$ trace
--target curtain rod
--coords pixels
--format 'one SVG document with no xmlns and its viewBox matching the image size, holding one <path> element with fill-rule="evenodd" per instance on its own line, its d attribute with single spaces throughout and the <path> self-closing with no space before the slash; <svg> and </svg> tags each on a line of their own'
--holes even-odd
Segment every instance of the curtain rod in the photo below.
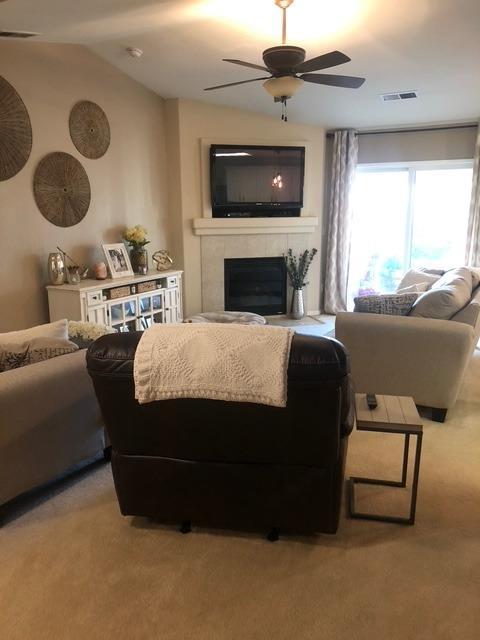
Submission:
<svg viewBox="0 0 480 640">
<path fill-rule="evenodd" d="M 417 132 L 415 133 L 448 130 L 459 129 L 476 128 L 479 126 L 476 122 L 470 124 L 464 124 L 440 126 L 435 126 L 420 128 L 404 129 L 400 128 L 398 129 L 363 131 L 356 132 L 357 136 L 368 135 L 386 134 L 397 133 L 410 133 Z M 327 138 L 331 138 L 334 136 L 334 132 L 327 132 Z"/>
</svg>

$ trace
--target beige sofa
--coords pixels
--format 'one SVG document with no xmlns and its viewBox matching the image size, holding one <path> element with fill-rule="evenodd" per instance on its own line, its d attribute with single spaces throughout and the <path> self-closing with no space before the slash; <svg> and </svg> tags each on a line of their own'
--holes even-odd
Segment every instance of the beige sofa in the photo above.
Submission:
<svg viewBox="0 0 480 640">
<path fill-rule="evenodd" d="M 449 320 L 443 320 L 420 317 L 380 315 L 369 313 L 344 312 L 337 315 L 335 335 L 346 347 L 350 354 L 353 380 L 357 392 L 412 396 L 418 406 L 432 407 L 432 418 L 442 423 L 445 419 L 447 410 L 455 404 L 465 371 L 480 334 L 480 287 L 475 287 L 470 302 Z"/>
<path fill-rule="evenodd" d="M 6 503 L 22 493 L 50 481 L 80 462 L 103 452 L 105 445 L 103 424 L 91 381 L 87 373 L 85 359 L 86 349 L 75 352 L 0 373 L 0 504 L 4 513 Z"/>
</svg>

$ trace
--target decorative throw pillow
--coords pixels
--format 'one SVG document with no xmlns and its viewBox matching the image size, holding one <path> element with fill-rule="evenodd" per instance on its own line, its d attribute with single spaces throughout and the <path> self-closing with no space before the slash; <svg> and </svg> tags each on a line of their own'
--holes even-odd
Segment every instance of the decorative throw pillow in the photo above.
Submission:
<svg viewBox="0 0 480 640">
<path fill-rule="evenodd" d="M 406 287 L 400 288 L 398 288 L 396 292 L 397 294 L 414 293 L 421 293 L 425 292 L 429 288 L 429 284 L 427 283 L 420 283 L 418 284 L 414 284 Z"/>
<path fill-rule="evenodd" d="M 56 338 L 66 340 L 68 339 L 68 321 L 65 319 L 50 323 L 36 326 L 28 329 L 3 333 L 0 334 L 0 349 L 9 344 L 13 344 L 18 345 L 30 341 L 31 339 L 40 337 L 47 338 Z"/>
<path fill-rule="evenodd" d="M 472 289 L 474 289 L 480 285 L 480 268 L 470 267 L 469 267 L 472 277 Z"/>
<path fill-rule="evenodd" d="M 364 296 L 358 297 L 354 299 L 355 306 L 353 311 L 358 312 L 391 315 L 407 315 L 410 311 L 419 294 L 417 293 L 407 293 L 405 294 L 389 294 Z"/>
<path fill-rule="evenodd" d="M 432 269 L 423 267 L 418 270 L 420 271 L 429 274 L 437 275 L 439 276 L 443 276 L 446 272 L 446 270 L 440 269 Z"/>
<path fill-rule="evenodd" d="M 2 372 L 21 367 L 52 358 L 74 352 L 78 350 L 78 346 L 68 340 L 60 338 L 52 338 L 36 337 L 27 342 L 14 344 L 15 343 L 0 345 L 0 372 Z"/>
<path fill-rule="evenodd" d="M 68 336 L 70 340 L 79 346 L 79 348 L 88 348 L 91 343 L 100 337 L 107 334 L 116 333 L 114 329 L 103 324 L 79 321 L 68 321 Z"/>
<path fill-rule="evenodd" d="M 466 267 L 460 267 L 446 272 L 437 282 L 433 284 L 431 289 L 420 296 L 414 305 L 411 312 L 410 316 L 438 319 L 449 319 L 464 307 L 471 299 L 473 282 L 471 270 Z"/>
<path fill-rule="evenodd" d="M 423 284 L 427 284 L 427 289 L 431 287 L 435 282 L 439 280 L 441 276 L 437 274 L 427 273 L 428 272 L 416 269 L 411 269 L 406 272 L 398 286 L 397 291 L 406 287 L 410 287 L 412 285 Z"/>
</svg>

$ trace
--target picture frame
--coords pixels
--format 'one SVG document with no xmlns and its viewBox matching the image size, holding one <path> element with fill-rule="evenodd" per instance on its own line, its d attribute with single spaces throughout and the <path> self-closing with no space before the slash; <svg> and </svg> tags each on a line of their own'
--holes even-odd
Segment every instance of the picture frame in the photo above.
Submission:
<svg viewBox="0 0 480 640">
<path fill-rule="evenodd" d="M 110 273 L 111 279 L 120 278 L 134 275 L 127 248 L 121 241 L 120 243 L 106 244 L 102 244 L 103 249 Z"/>
</svg>

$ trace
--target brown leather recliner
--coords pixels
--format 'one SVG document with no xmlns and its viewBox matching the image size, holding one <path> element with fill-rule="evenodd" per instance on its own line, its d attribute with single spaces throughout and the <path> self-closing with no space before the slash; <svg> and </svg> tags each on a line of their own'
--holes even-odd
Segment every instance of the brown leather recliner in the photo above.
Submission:
<svg viewBox="0 0 480 640">
<path fill-rule="evenodd" d="M 347 352 L 337 340 L 296 334 L 293 338 L 288 371 L 288 401 L 285 409 L 263 405 L 198 399 L 180 399 L 160 401 L 139 405 L 134 396 L 133 364 L 140 333 L 105 335 L 90 346 L 87 356 L 88 370 L 93 380 L 112 447 L 112 471 L 122 514 L 152 517 L 166 523 L 191 523 L 205 526 L 236 529 L 311 533 L 320 532 L 335 533 L 338 527 L 348 436 L 352 430 L 354 405 Z"/>
</svg>

